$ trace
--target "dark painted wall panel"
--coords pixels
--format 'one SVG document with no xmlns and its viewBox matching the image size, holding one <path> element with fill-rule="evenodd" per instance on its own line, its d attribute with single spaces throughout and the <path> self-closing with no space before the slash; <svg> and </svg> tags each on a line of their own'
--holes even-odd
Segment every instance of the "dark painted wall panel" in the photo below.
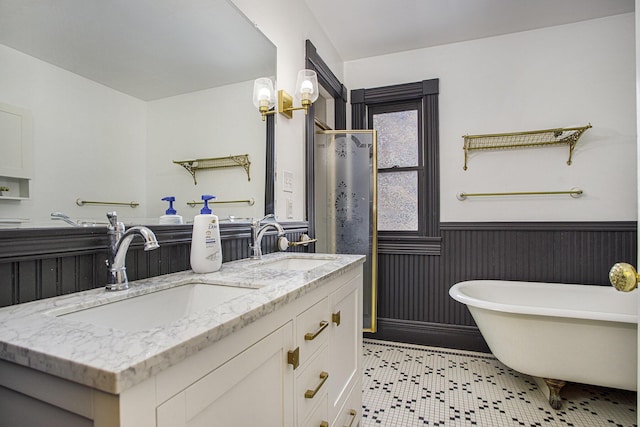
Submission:
<svg viewBox="0 0 640 427">
<path fill-rule="evenodd" d="M 18 283 L 23 284 L 19 288 L 19 295 L 20 301 L 28 302 L 38 299 L 38 288 L 39 284 L 37 278 L 38 269 L 40 262 L 34 260 L 22 263 L 18 271 Z"/>
<path fill-rule="evenodd" d="M 482 342 L 471 316 L 465 306 L 452 300 L 448 295 L 449 288 L 456 282 L 473 279 L 519 280 L 608 285 L 608 271 L 615 262 L 624 261 L 635 265 L 637 254 L 637 235 L 635 222 L 605 222 L 597 223 L 441 223 L 441 254 L 394 253 L 390 248 L 378 255 L 378 300 L 379 338 L 404 340 L 429 345 L 446 345 L 459 348 L 482 349 Z M 12 231 L 16 246 L 16 253 L 0 248 L 0 306 L 79 291 L 92 285 L 103 286 L 106 276 L 106 234 L 98 236 L 94 231 L 64 230 L 57 240 L 47 229 L 45 244 L 38 233 L 31 230 L 22 235 Z M 146 252 L 135 239 L 127 259 L 127 269 L 130 280 L 134 280 L 189 269 L 190 227 L 156 229 L 161 246 L 159 250 Z M 232 226 L 223 233 L 223 254 L 225 262 L 249 257 L 249 230 L 246 224 Z M 307 223 L 292 223 L 287 226 L 287 237 L 294 242 L 307 230 Z M 265 253 L 272 252 L 276 244 L 276 235 L 268 234 L 262 243 Z"/>
<path fill-rule="evenodd" d="M 60 278 L 60 294 L 69 294 L 77 291 L 76 284 L 77 277 L 76 276 L 76 256 L 70 257 L 60 258 L 59 270 Z M 26 283 L 22 281 L 18 283 L 21 290 Z M 24 261 L 20 263 L 21 267 L 30 261 Z M 21 297 L 20 302 L 24 301 Z"/>
<path fill-rule="evenodd" d="M 68 228 L 56 230 L 3 230 L 0 237 L 12 243 L 13 250 L 4 247 L 0 248 L 0 307 L 104 286 L 107 278 L 106 265 L 108 238 L 105 230 Z M 133 240 L 126 258 L 127 274 L 130 281 L 190 269 L 191 226 L 186 226 L 153 227 L 161 247 L 153 251 L 144 251 L 140 239 Z M 223 258 L 225 262 L 249 257 L 249 242 L 250 232 L 248 224 L 225 224 L 222 229 Z M 308 232 L 307 222 L 283 223 L 289 241 L 299 241 L 301 235 Z M 269 233 L 263 239 L 262 247 L 265 254 L 275 250 L 277 240 L 275 234 Z M 290 248 L 289 251 L 305 251 L 304 248 Z"/>
<path fill-rule="evenodd" d="M 14 294 L 15 290 L 15 284 L 14 273 L 15 265 L 11 263 L 0 263 L 0 279 L 2 282 L 2 286 L 0 286 L 0 306 L 4 306 L 11 305 L 15 303 L 17 299 Z"/>
<path fill-rule="evenodd" d="M 476 328 L 468 309 L 448 296 L 451 285 L 463 280 L 482 279 L 537 281 L 560 283 L 608 285 L 608 271 L 615 262 L 624 261 L 635 265 L 637 254 L 637 235 L 635 222 L 597 223 L 441 223 L 441 255 L 395 254 L 389 249 L 378 255 L 378 311 L 380 333 L 368 336 L 392 340 L 407 340 L 424 345 L 437 345 L 443 340 L 443 326 L 449 326 L 452 334 L 462 331 L 466 338 L 472 338 L 467 327 Z M 450 346 L 461 346 L 459 336 Z"/>
<path fill-rule="evenodd" d="M 40 270 L 41 286 L 41 298 L 48 298 L 59 294 L 58 287 L 58 278 L 57 259 L 46 258 L 41 260 Z"/>
</svg>

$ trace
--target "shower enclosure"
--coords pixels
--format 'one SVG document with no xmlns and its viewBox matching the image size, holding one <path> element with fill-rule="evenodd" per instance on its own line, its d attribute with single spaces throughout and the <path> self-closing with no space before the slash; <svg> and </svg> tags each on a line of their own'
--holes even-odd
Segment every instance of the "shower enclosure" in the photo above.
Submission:
<svg viewBox="0 0 640 427">
<path fill-rule="evenodd" d="M 361 254 L 366 256 L 363 272 L 363 327 L 366 332 L 375 332 L 376 328 L 377 233 L 377 183 L 376 130 L 320 130 L 315 135 L 315 190 L 316 236 L 323 236 L 316 244 L 316 252 L 344 254 Z"/>
</svg>

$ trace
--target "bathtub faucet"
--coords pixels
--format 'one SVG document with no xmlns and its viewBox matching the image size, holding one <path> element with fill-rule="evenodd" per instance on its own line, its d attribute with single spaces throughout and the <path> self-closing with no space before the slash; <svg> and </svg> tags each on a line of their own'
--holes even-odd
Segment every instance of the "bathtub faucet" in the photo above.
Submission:
<svg viewBox="0 0 640 427">
<path fill-rule="evenodd" d="M 106 290 L 112 291 L 128 289 L 129 286 L 126 271 L 125 261 L 126 255 L 132 239 L 137 235 L 143 238 L 145 251 L 157 249 L 159 246 L 156 236 L 149 228 L 142 226 L 134 226 L 125 231 L 125 226 L 122 222 L 118 222 L 116 212 L 108 212 L 107 217 L 109 221 L 107 228 L 110 243 L 109 254 L 109 258 L 105 261 L 109 270 L 107 280 Z"/>
</svg>

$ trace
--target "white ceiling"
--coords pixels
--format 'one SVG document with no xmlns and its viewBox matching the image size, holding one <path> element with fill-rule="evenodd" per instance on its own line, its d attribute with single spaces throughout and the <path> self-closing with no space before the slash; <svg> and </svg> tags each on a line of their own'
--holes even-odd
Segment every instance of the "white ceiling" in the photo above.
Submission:
<svg viewBox="0 0 640 427">
<path fill-rule="evenodd" d="M 276 48 L 234 5 L 227 0 L 0 0 L 0 43 L 120 91 L 144 100 L 151 100 L 254 79 L 260 76 L 275 74 L 276 60 Z"/>
<path fill-rule="evenodd" d="M 304 0 L 341 56 L 346 61 L 415 49 L 541 28 L 625 13 L 634 12 L 634 0 L 393 0 Z"/>
</svg>

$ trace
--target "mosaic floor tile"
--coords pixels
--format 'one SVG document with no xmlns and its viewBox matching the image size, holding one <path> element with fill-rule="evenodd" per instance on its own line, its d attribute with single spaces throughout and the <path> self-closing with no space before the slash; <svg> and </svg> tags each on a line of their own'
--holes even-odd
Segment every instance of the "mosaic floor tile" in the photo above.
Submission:
<svg viewBox="0 0 640 427">
<path fill-rule="evenodd" d="M 429 426 L 444 427 L 475 426 L 500 427 L 504 426 L 549 427 L 620 427 L 637 426 L 636 392 L 569 383 L 562 391 L 563 405 L 560 410 L 553 410 L 544 395 L 532 378 L 508 368 L 490 354 L 463 351 L 365 339 L 363 370 L 363 427 L 406 427 Z"/>
</svg>

